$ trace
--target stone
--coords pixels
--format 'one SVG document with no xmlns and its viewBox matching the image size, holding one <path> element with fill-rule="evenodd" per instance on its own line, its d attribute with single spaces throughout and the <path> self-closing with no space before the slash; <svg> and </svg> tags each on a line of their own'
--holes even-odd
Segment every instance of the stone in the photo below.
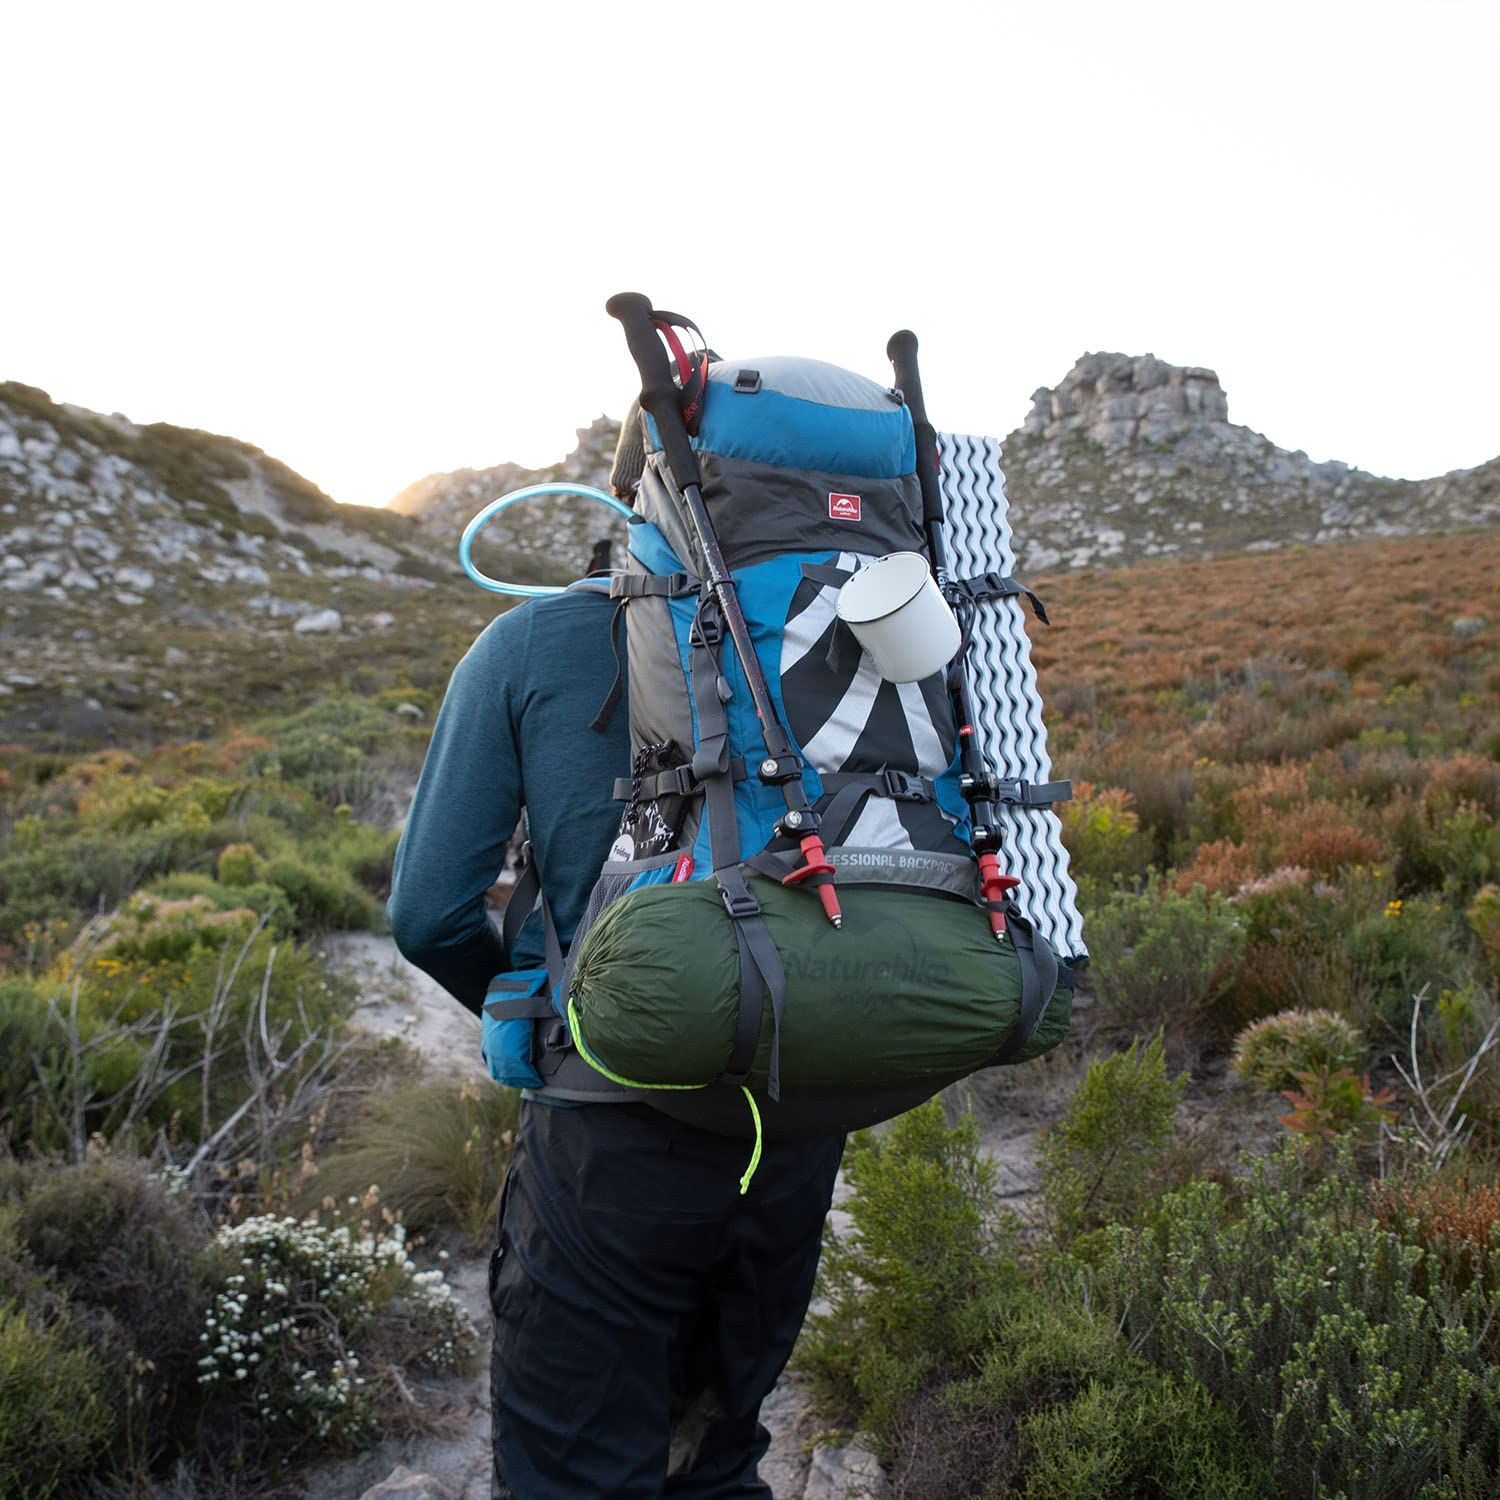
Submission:
<svg viewBox="0 0 1500 1500">
<path fill-rule="evenodd" d="M 293 629 L 295 633 L 302 635 L 339 633 L 342 629 L 343 621 L 340 612 L 329 607 L 302 615 L 294 624 Z"/>
<path fill-rule="evenodd" d="M 1484 617 L 1456 617 L 1451 623 L 1452 634 L 1461 639 L 1470 639 L 1482 633 L 1488 623 Z"/>
<path fill-rule="evenodd" d="M 191 660 L 190 654 L 175 646 L 168 646 L 164 654 L 163 661 L 168 668 L 178 668 L 188 665 Z"/>
<path fill-rule="evenodd" d="M 889 1481 L 872 1452 L 858 1440 L 846 1447 L 823 1445 L 814 1450 L 803 1500 L 886 1500 L 890 1493 Z"/>
<path fill-rule="evenodd" d="M 366 622 L 369 628 L 382 631 L 389 629 L 395 625 L 396 617 L 393 613 L 386 611 L 381 611 L 368 616 Z"/>
<path fill-rule="evenodd" d="M 62 576 L 60 583 L 66 589 L 81 590 L 87 592 L 93 592 L 98 590 L 100 586 L 98 579 L 84 569 L 75 566 L 71 568 Z"/>
<path fill-rule="evenodd" d="M 133 565 L 115 570 L 114 581 L 117 585 L 141 594 L 151 593 L 155 586 L 155 577 L 149 570 Z"/>
<path fill-rule="evenodd" d="M 414 1472 L 404 1465 L 398 1465 L 386 1480 L 363 1491 L 360 1500 L 459 1500 L 453 1489 L 431 1475 Z"/>
<path fill-rule="evenodd" d="M 394 711 L 397 715 L 410 720 L 419 721 L 425 717 L 424 712 L 418 705 L 410 702 L 401 702 Z"/>
</svg>

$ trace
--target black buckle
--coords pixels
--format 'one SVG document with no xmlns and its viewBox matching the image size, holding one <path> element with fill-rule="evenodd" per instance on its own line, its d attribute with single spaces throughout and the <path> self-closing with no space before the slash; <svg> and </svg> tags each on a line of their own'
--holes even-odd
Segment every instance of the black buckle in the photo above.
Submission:
<svg viewBox="0 0 1500 1500">
<path fill-rule="evenodd" d="M 920 777 L 898 770 L 886 769 L 881 774 L 884 787 L 884 795 L 891 800 L 910 802 L 923 802 L 928 800 L 928 793 Z"/>
<path fill-rule="evenodd" d="M 747 394 L 756 394 L 761 388 L 762 383 L 760 371 L 751 369 L 741 369 L 736 373 L 733 388 L 736 393 Z"/>
<path fill-rule="evenodd" d="M 543 1036 L 544 1047 L 550 1052 L 568 1051 L 572 1048 L 573 1042 L 566 1026 L 559 1022 L 555 1022 L 548 1025 Z"/>
<path fill-rule="evenodd" d="M 722 622 L 717 613 L 705 613 L 701 611 L 695 616 L 690 632 L 690 645 L 694 647 L 712 648 L 717 646 L 722 639 L 723 631 Z"/>
<path fill-rule="evenodd" d="M 1070 781 L 1039 784 L 1017 779 L 1004 779 L 993 782 L 993 794 L 988 800 L 1031 808 L 1049 806 L 1052 802 L 1070 800 L 1072 795 L 1072 785 Z"/>
<path fill-rule="evenodd" d="M 689 763 L 661 771 L 656 778 L 655 796 L 677 795 L 684 796 L 691 795 L 700 789 L 699 781 Z"/>
<path fill-rule="evenodd" d="M 735 893 L 721 886 L 720 892 L 725 908 L 732 919 L 738 921 L 759 915 L 762 909 L 754 895 L 747 890 Z"/>
</svg>

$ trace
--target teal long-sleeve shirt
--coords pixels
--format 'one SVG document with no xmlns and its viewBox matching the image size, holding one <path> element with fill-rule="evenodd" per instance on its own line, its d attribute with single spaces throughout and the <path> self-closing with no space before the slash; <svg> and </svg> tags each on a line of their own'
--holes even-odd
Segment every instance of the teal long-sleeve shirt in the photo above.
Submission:
<svg viewBox="0 0 1500 1500">
<path fill-rule="evenodd" d="M 401 952 L 473 1012 L 480 1013 L 489 980 L 505 969 L 540 966 L 544 958 L 539 913 L 532 916 L 507 955 L 484 898 L 503 867 L 507 844 L 525 807 L 533 852 L 563 945 L 570 941 L 619 824 L 619 806 L 613 799 L 613 780 L 629 772 L 629 722 L 622 702 L 602 733 L 589 727 L 615 680 L 616 664 L 609 634 L 613 603 L 600 593 L 581 589 L 527 602 L 492 621 L 461 660 L 450 679 L 396 858 L 388 911 L 395 940 Z"/>
</svg>

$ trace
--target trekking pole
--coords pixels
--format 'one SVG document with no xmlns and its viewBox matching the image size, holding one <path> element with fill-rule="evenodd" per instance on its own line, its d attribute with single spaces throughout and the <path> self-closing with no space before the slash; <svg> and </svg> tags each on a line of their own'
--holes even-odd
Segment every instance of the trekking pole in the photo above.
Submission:
<svg viewBox="0 0 1500 1500">
<path fill-rule="evenodd" d="M 979 868 L 981 891 L 995 938 L 1005 935 L 1005 895 L 1020 884 L 1017 877 L 1001 872 L 999 861 L 1000 835 L 994 810 L 995 784 L 977 737 L 962 649 L 948 669 L 947 684 L 957 718 L 961 749 L 962 789 L 971 806 L 973 843 Z M 910 330 L 902 330 L 893 335 L 886 346 L 898 387 L 912 416 L 916 446 L 916 467 L 923 503 L 923 523 L 934 575 L 946 596 L 950 581 L 942 530 L 944 517 L 935 429 L 927 417 L 917 359 L 918 339 Z"/>
<path fill-rule="evenodd" d="M 641 379 L 640 405 L 655 421 L 671 480 L 683 498 L 705 565 L 708 585 L 741 664 L 769 754 L 757 769 L 760 781 L 781 787 L 787 810 L 781 821 L 783 831 L 798 842 L 805 862 L 782 883 L 812 885 L 832 926 L 841 927 L 842 913 L 833 882 L 834 868 L 828 861 L 819 830 L 821 820 L 808 804 L 802 782 L 803 764 L 778 716 L 737 595 L 737 585 L 726 563 L 702 497 L 700 468 L 683 416 L 667 353 L 658 334 L 671 328 L 642 293 L 622 293 L 608 299 L 605 311 L 620 322 Z"/>
</svg>

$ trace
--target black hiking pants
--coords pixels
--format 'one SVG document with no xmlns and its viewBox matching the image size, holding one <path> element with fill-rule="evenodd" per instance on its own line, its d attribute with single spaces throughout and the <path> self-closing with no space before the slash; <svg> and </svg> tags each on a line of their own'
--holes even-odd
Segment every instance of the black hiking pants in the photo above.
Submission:
<svg viewBox="0 0 1500 1500">
<path fill-rule="evenodd" d="M 489 1283 L 496 1328 L 491 1373 L 496 1496 L 503 1500 L 640 1500 L 772 1496 L 756 1472 L 769 1442 L 758 1411 L 790 1355 L 810 1299 L 843 1137 L 769 1144 L 747 1195 L 738 1194 L 750 1144 L 694 1129 L 640 1104 L 555 1107 L 523 1102 L 519 1140 L 502 1199 Z"/>
</svg>

